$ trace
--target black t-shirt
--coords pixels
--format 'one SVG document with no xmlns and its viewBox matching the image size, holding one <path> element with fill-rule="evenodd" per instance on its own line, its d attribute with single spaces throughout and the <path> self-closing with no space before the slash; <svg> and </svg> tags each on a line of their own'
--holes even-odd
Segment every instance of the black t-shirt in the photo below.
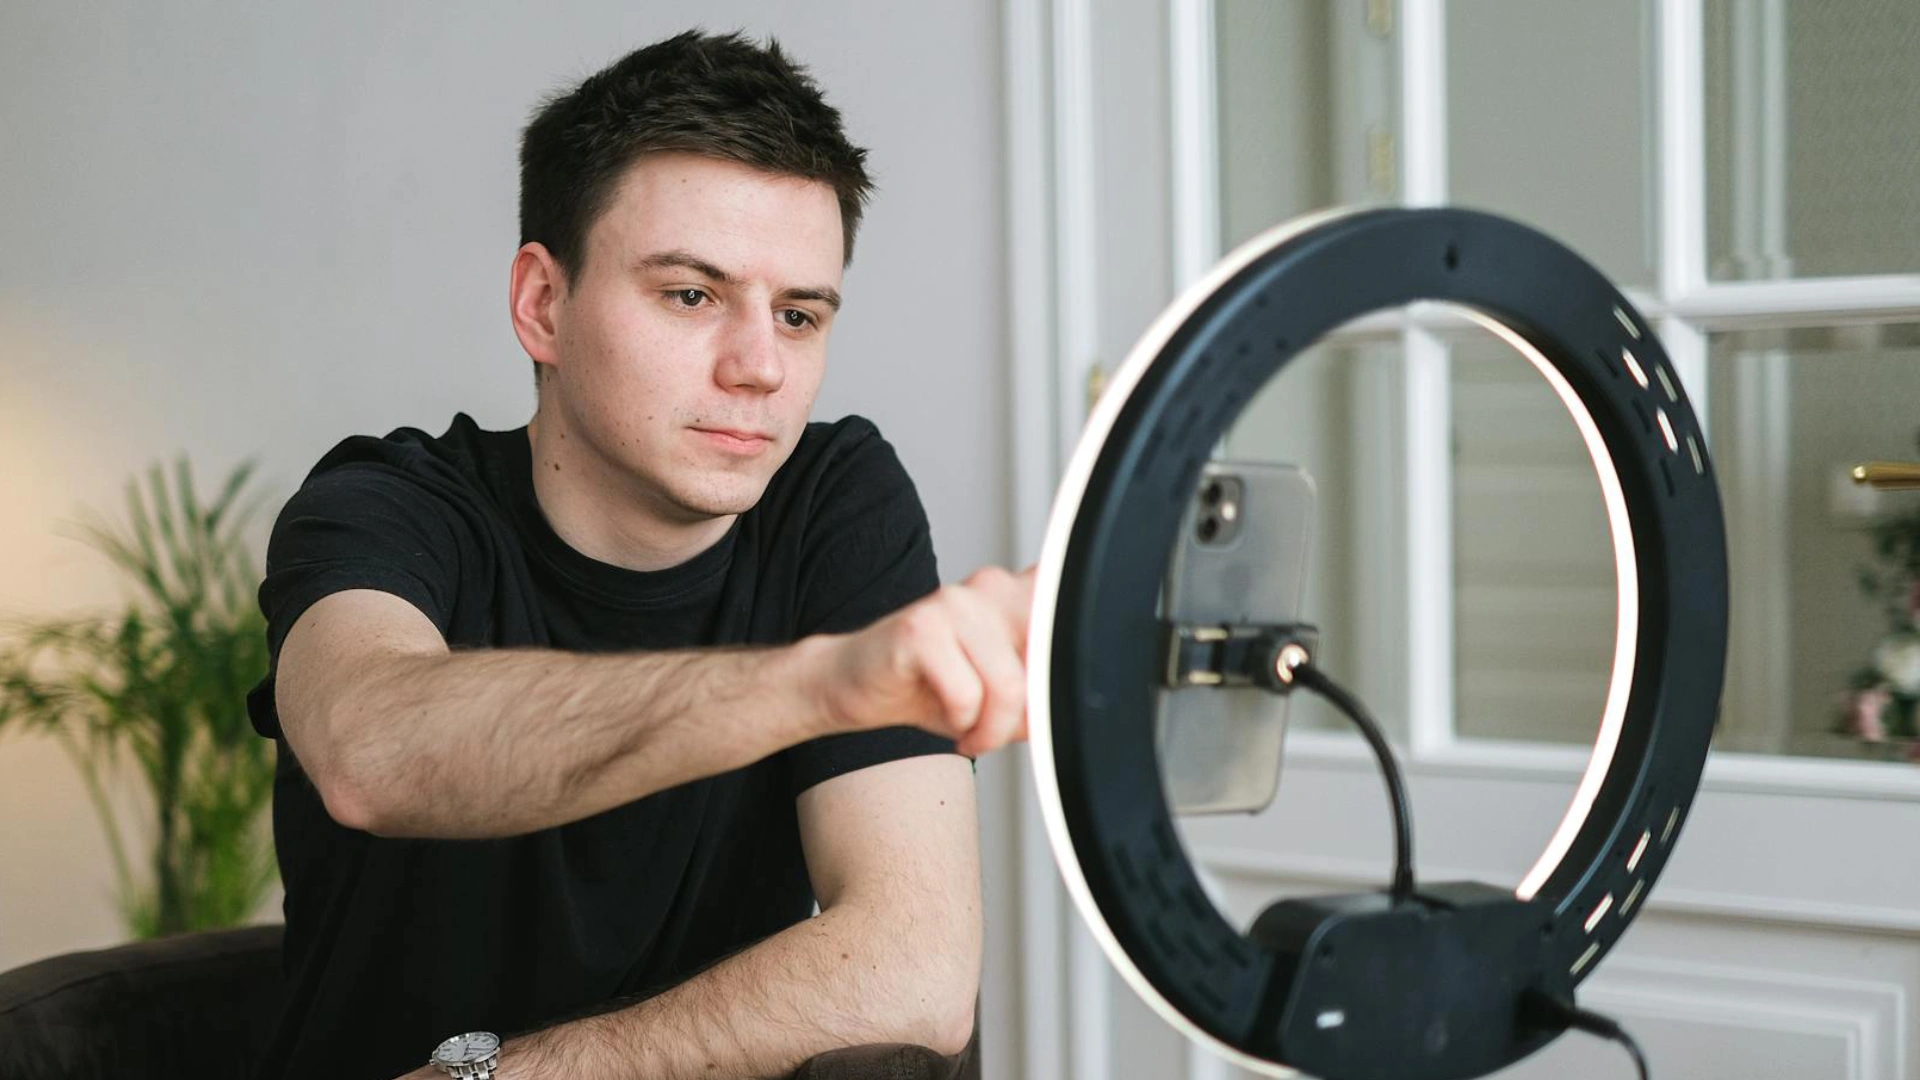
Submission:
<svg viewBox="0 0 1920 1080">
<path fill-rule="evenodd" d="M 422 1065 L 438 1040 L 468 1030 L 520 1033 L 619 997 L 657 993 L 745 946 L 809 916 L 814 903 L 800 845 L 794 798 L 812 784 L 871 764 L 953 749 L 951 741 L 903 728 L 815 739 L 728 774 L 682 785 L 567 825 L 509 839 L 472 841 L 382 839 L 334 823 L 282 739 L 274 803 L 274 836 L 286 891 L 284 960 L 291 990 L 260 1076 L 385 1080 Z M 438 439 L 413 428 L 343 441 L 321 460 L 275 522 L 260 599 L 274 656 L 298 616 L 323 596 L 346 589 L 377 588 L 415 604 L 455 648 L 525 646 L 594 651 L 786 643 L 808 634 L 855 630 L 935 589 L 938 579 L 926 519 L 914 488 L 891 448 L 865 419 L 811 424 L 758 503 L 714 546 L 673 569 L 641 573 L 598 562 L 572 549 L 549 528 L 534 495 L 527 429 L 489 433 L 461 414 Z M 271 673 L 248 698 L 260 734 L 280 739 Z"/>
</svg>

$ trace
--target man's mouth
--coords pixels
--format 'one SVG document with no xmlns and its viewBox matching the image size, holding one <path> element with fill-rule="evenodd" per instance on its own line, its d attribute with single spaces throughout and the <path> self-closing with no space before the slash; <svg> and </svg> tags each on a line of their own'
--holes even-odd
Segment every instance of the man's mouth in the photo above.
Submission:
<svg viewBox="0 0 1920 1080">
<path fill-rule="evenodd" d="M 773 444 L 773 435 L 750 430 L 715 428 L 692 428 L 709 445 L 735 454 L 750 455 L 760 452 Z"/>
</svg>

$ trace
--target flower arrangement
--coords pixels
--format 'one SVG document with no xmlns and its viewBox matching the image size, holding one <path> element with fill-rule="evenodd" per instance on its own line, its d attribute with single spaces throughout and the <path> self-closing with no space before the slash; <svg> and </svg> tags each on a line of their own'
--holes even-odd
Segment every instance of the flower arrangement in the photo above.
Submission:
<svg viewBox="0 0 1920 1080">
<path fill-rule="evenodd" d="M 1885 747 L 1890 752 L 1902 751 L 1909 760 L 1920 761 L 1920 506 L 1882 519 L 1869 527 L 1876 565 L 1858 568 L 1858 582 L 1864 595 L 1879 606 L 1889 629 L 1872 651 L 1869 663 L 1857 669 L 1850 678 L 1838 729 L 1867 743 Z"/>
</svg>

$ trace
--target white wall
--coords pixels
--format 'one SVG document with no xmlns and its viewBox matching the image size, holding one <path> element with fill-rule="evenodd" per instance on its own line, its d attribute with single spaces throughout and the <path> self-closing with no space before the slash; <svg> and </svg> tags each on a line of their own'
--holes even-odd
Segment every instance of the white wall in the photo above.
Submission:
<svg viewBox="0 0 1920 1080">
<path fill-rule="evenodd" d="M 277 499 L 341 436 L 413 424 L 438 432 L 458 409 L 495 428 L 524 423 L 532 409 L 530 367 L 508 330 L 503 297 L 515 243 L 517 133 L 538 98 L 638 46 L 692 25 L 777 35 L 817 76 L 870 156 L 880 187 L 863 230 L 817 416 L 859 412 L 876 419 L 918 480 L 949 580 L 1008 555 L 1004 353 L 1000 41 L 997 5 L 959 0 L 942 4 L 717 2 L 696 9 L 602 1 L 540 6 L 354 3 L 320 5 L 43 3 L 0 6 L 0 462 L 0 614 L 45 614 L 112 599 L 115 590 L 93 556 L 53 530 L 84 507 L 114 510 L 123 478 L 150 460 L 185 450 L 208 478 L 255 454 Z M 0 966 L 118 939 L 104 845 L 72 771 L 50 744 L 8 735 L 0 752 Z M 995 971 L 1003 975 L 1010 883 L 1003 879 L 1012 773 L 993 761 L 981 768 Z M 1010 1048 L 1011 994 L 988 987 L 989 1069 Z"/>
</svg>

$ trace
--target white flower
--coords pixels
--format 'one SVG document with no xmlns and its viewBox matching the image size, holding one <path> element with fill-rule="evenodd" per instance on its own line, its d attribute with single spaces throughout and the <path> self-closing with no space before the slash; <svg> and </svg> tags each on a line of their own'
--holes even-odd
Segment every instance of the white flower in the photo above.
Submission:
<svg viewBox="0 0 1920 1080">
<path fill-rule="evenodd" d="M 1884 639 L 1874 652 L 1873 659 L 1876 669 L 1898 690 L 1910 696 L 1920 691 L 1920 637 L 1912 635 L 1901 635 Z"/>
</svg>

